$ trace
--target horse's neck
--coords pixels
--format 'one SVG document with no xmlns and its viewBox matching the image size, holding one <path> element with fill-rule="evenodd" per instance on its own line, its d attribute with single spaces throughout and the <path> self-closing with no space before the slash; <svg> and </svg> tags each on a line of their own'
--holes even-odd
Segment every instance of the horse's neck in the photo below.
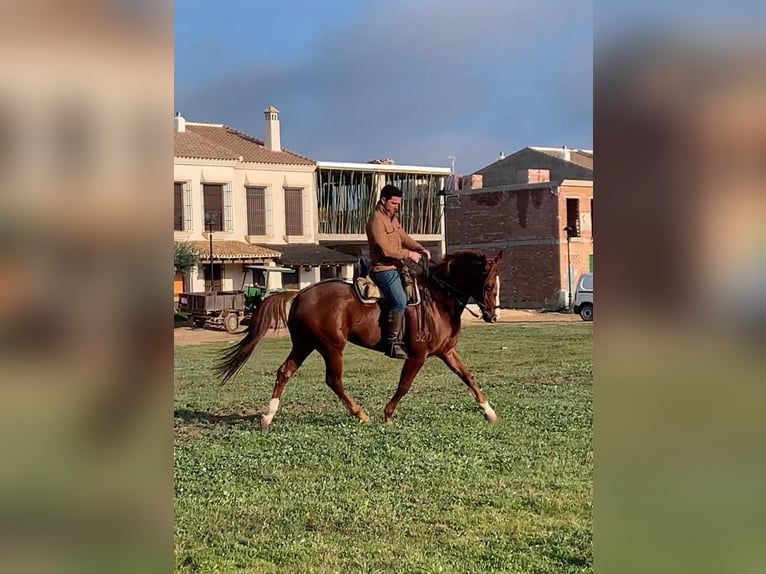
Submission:
<svg viewBox="0 0 766 574">
<path fill-rule="evenodd" d="M 439 311 L 444 313 L 448 316 L 453 329 L 460 327 L 461 321 L 461 316 L 465 306 L 460 303 L 455 295 L 450 292 L 446 288 L 432 284 L 428 286 L 431 299 Z M 449 284 L 449 281 L 441 278 L 438 278 L 444 281 Z"/>
</svg>

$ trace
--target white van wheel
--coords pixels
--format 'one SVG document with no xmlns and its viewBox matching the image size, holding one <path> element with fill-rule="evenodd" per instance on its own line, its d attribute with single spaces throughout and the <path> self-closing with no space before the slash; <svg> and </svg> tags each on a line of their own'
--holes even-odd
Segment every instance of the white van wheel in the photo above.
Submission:
<svg viewBox="0 0 766 574">
<path fill-rule="evenodd" d="M 590 304 L 583 304 L 581 308 L 579 313 L 583 321 L 593 321 L 593 306 Z"/>
</svg>

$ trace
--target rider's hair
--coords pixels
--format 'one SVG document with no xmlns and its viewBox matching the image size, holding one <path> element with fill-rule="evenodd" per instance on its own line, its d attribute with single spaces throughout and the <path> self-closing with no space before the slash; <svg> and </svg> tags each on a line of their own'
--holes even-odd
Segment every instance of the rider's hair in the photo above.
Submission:
<svg viewBox="0 0 766 574">
<path fill-rule="evenodd" d="M 386 184 L 381 190 L 380 194 L 382 199 L 387 200 L 393 197 L 402 197 L 403 193 L 399 188 L 391 184 Z"/>
</svg>

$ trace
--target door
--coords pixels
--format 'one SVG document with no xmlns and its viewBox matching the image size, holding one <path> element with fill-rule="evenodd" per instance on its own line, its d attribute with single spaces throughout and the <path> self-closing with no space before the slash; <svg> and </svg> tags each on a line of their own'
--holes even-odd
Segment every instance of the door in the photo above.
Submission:
<svg viewBox="0 0 766 574">
<path fill-rule="evenodd" d="M 177 303 L 179 294 L 184 291 L 184 278 L 182 272 L 175 272 L 174 276 L 173 285 L 174 303 Z"/>
<path fill-rule="evenodd" d="M 211 272 L 211 264 L 205 264 L 204 267 L 205 290 L 214 291 L 222 291 L 222 264 L 213 264 L 212 269 L 212 275 Z M 211 275 L 212 277 L 212 288 L 211 285 Z"/>
</svg>

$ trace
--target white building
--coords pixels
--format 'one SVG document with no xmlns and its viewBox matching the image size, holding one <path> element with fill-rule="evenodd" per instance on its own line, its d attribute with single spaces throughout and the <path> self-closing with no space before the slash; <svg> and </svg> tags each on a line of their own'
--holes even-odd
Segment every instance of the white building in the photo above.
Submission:
<svg viewBox="0 0 766 574">
<path fill-rule="evenodd" d="M 412 236 L 437 254 L 445 252 L 442 190 L 450 168 L 396 165 L 389 160 L 360 163 L 315 161 L 282 148 L 278 110 L 270 107 L 264 111 L 264 139 L 260 140 L 225 125 L 188 122 L 179 113 L 174 120 L 174 241 L 192 243 L 202 254 L 201 264 L 186 279 L 176 275 L 174 292 L 239 289 L 243 283 L 244 265 L 251 264 L 279 265 L 295 269 L 295 274 L 268 273 L 269 288 L 301 288 L 328 277 L 352 278 L 355 260 L 368 252 L 364 226 L 384 184 L 392 183 L 404 190 L 401 224 Z M 212 233 L 212 265 L 209 257 Z"/>
</svg>

